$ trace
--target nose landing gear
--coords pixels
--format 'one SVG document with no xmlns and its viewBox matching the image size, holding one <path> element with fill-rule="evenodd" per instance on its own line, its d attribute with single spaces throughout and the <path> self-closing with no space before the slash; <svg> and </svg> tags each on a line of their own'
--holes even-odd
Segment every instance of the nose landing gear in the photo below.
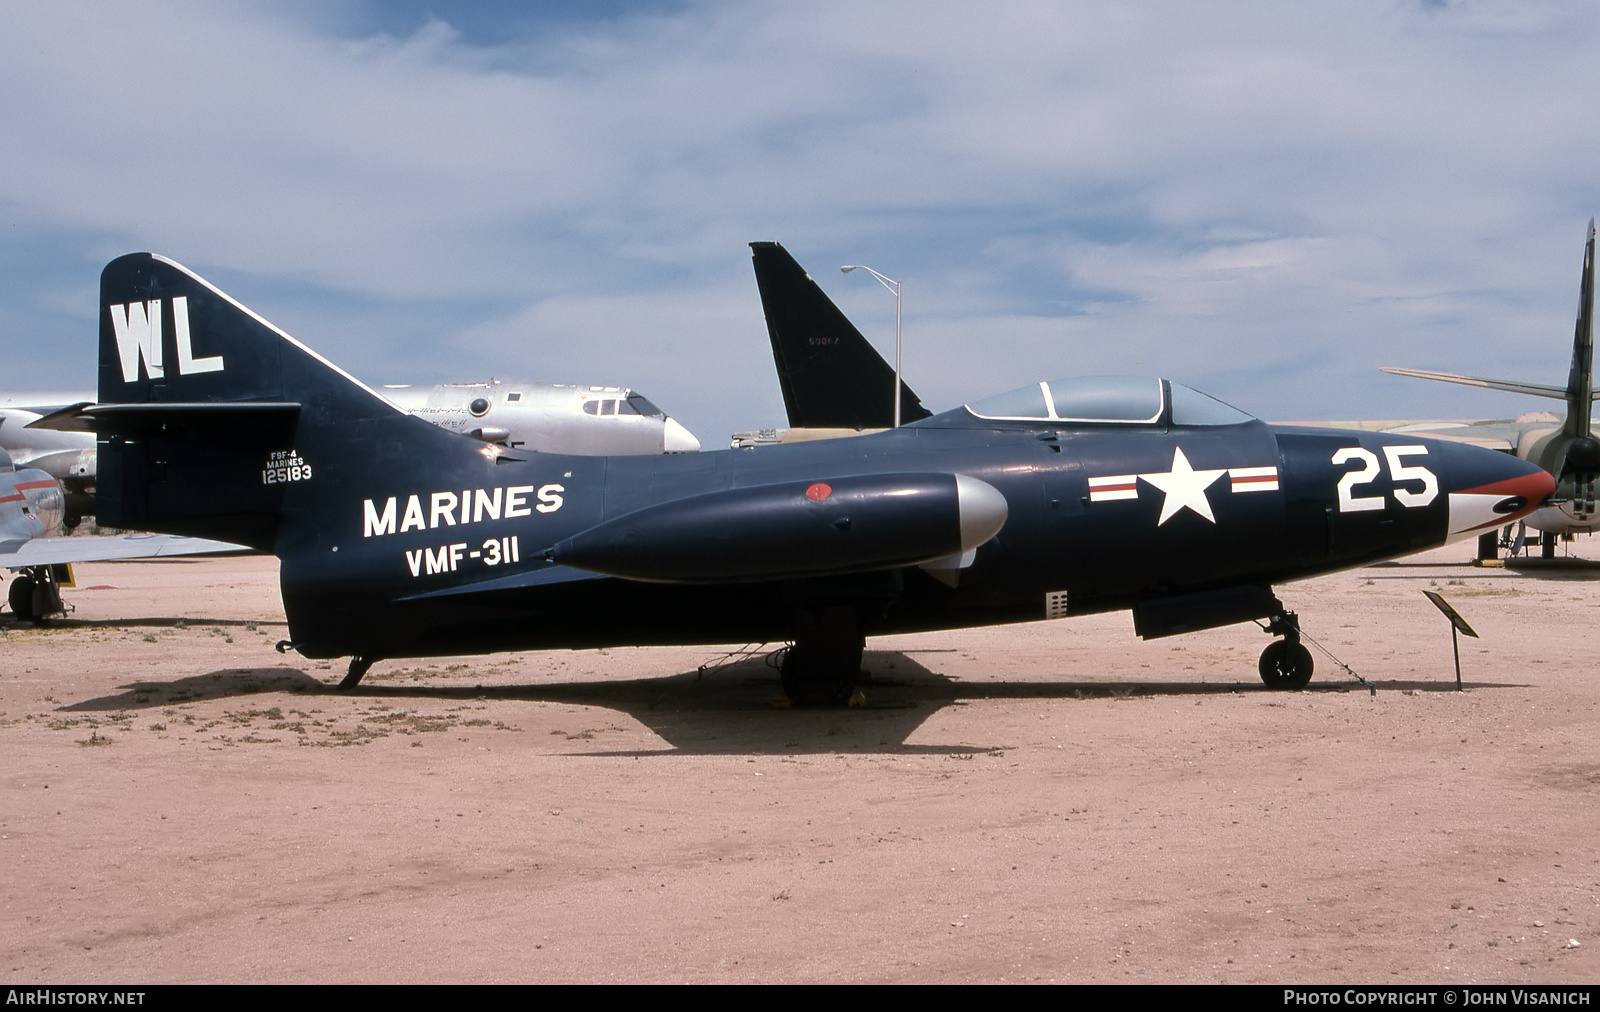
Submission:
<svg viewBox="0 0 1600 1012">
<path fill-rule="evenodd" d="M 1270 618 L 1265 630 L 1270 634 L 1284 637 L 1266 647 L 1260 657 L 1258 667 L 1261 678 L 1268 688 L 1278 690 L 1296 690 L 1304 688 L 1313 676 L 1314 664 L 1310 651 L 1301 643 L 1297 613 L 1286 611 Z"/>
</svg>

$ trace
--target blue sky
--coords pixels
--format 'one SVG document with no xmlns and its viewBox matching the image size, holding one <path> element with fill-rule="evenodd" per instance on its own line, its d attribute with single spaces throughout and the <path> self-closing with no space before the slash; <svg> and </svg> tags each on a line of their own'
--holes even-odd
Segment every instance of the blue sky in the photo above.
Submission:
<svg viewBox="0 0 1600 1012">
<path fill-rule="evenodd" d="M 1580 4 L 1475 2 L 955 3 L 206 3 L 149 1 L 138 5 L 3 3 L 0 74 L 0 334 L 7 390 L 92 385 L 97 271 L 115 255 L 145 248 L 176 258 L 360 377 L 376 383 L 508 378 L 621 383 L 640 388 L 714 447 L 731 431 L 783 421 L 746 243 L 780 240 L 882 349 L 892 343 L 893 299 L 869 278 L 836 267 L 862 262 L 905 283 L 906 378 L 930 407 L 943 408 L 1044 377 L 1123 371 L 1173 376 L 1268 418 L 1498 417 L 1551 406 L 1505 395 L 1378 375 L 1379 365 L 1403 365 L 1559 383 L 1565 377 L 1585 222 L 1600 209 L 1600 113 L 1595 112 L 1600 13 Z"/>
</svg>

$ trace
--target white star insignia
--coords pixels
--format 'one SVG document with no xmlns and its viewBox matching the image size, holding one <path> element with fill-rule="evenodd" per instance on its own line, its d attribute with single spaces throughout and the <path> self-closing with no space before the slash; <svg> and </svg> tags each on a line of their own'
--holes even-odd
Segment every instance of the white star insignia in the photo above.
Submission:
<svg viewBox="0 0 1600 1012">
<path fill-rule="evenodd" d="M 1190 509 L 1210 522 L 1216 522 L 1205 492 L 1227 469 L 1194 470 L 1180 448 L 1175 448 L 1172 469 L 1165 473 L 1141 474 L 1137 476 L 1165 493 L 1165 499 L 1158 523 L 1158 527 L 1184 508 Z"/>
</svg>

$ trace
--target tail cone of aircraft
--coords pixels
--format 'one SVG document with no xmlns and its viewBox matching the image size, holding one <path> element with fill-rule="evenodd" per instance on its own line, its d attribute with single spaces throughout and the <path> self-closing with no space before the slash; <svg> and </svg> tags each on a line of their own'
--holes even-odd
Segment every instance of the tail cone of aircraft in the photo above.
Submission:
<svg viewBox="0 0 1600 1012">
<path fill-rule="evenodd" d="M 749 581 L 825 573 L 854 572 L 917 564 L 969 552 L 994 537 L 1005 523 L 1009 511 L 1003 494 L 986 482 L 958 473 L 868 475 L 771 484 L 713 492 L 648 507 L 600 524 L 554 545 L 547 554 L 557 564 L 618 577 L 653 582 Z"/>
</svg>

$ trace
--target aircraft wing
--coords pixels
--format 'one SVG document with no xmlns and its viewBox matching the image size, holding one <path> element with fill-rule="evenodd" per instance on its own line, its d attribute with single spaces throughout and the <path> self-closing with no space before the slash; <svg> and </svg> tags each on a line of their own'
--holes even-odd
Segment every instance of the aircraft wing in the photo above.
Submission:
<svg viewBox="0 0 1600 1012">
<path fill-rule="evenodd" d="M 13 540 L 0 542 L 0 568 L 10 569 L 86 562 L 168 557 L 203 554 L 244 552 L 250 549 L 232 543 L 163 534 L 128 534 L 116 535 L 36 538 L 31 540 Z"/>
<path fill-rule="evenodd" d="M 483 595 L 579 581 L 606 579 L 605 574 L 580 570 L 558 565 L 549 565 L 543 568 L 525 571 L 506 576 L 406 596 L 397 599 L 403 601 L 449 598 L 474 595 Z"/>
<path fill-rule="evenodd" d="M 1382 420 L 1285 422 L 1276 424 L 1316 427 L 1399 434 L 1414 433 L 1418 435 L 1475 445 L 1503 452 L 1514 452 L 1524 426 L 1520 423 L 1506 420 L 1433 420 Z"/>
</svg>

